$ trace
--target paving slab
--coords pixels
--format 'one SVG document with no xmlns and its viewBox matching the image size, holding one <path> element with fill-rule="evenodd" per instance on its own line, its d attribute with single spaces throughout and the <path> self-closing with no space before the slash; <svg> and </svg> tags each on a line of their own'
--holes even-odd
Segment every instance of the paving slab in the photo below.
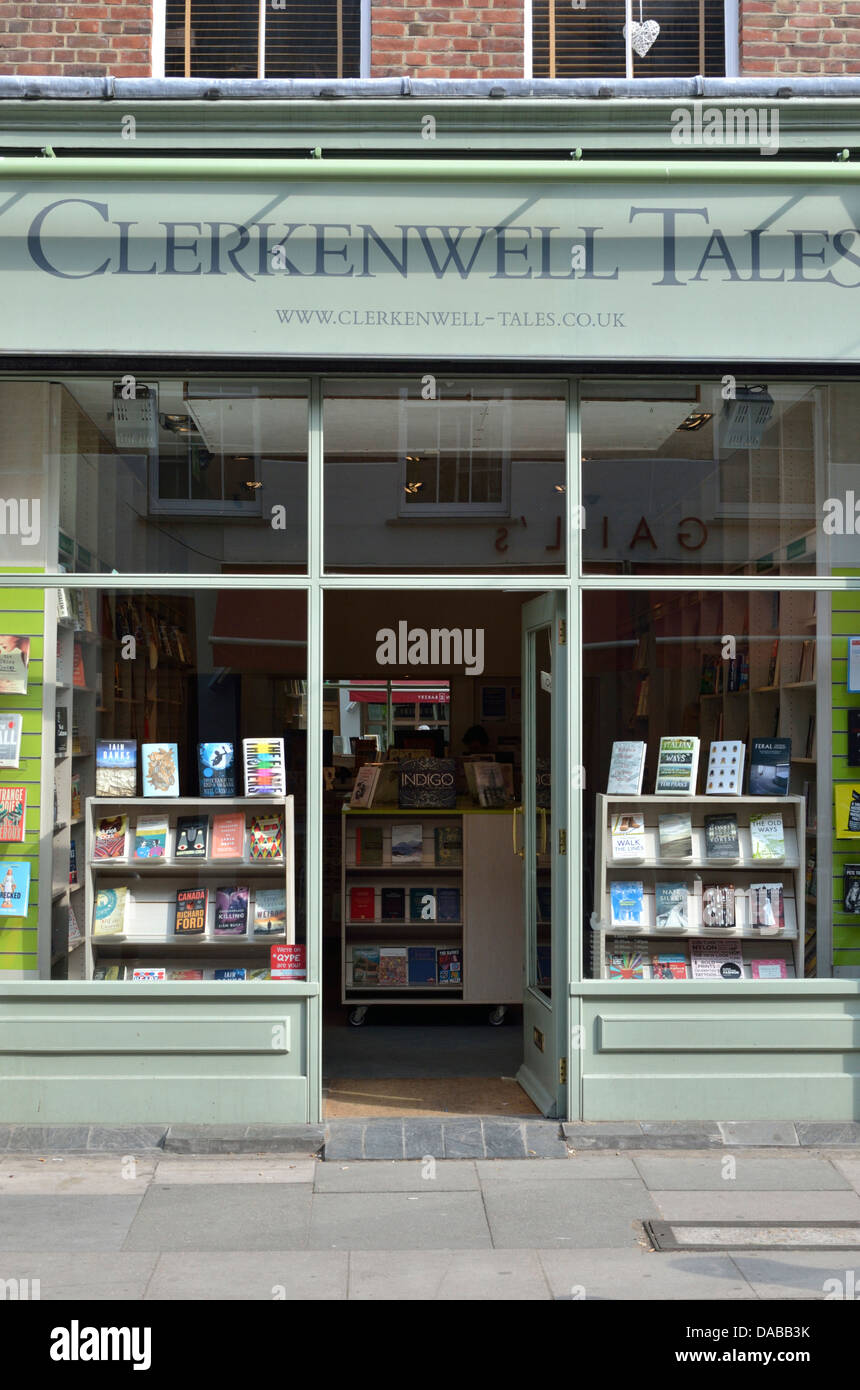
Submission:
<svg viewBox="0 0 860 1390">
<path fill-rule="evenodd" d="M 640 1180 L 583 1180 L 565 1185 L 557 1182 L 507 1183 L 487 1181 L 483 1186 L 484 1201 L 495 1248 L 630 1247 L 643 1237 L 641 1222 L 657 1216 L 657 1208 Z"/>
<path fill-rule="evenodd" d="M 672 1156 L 637 1154 L 632 1162 L 650 1190 L 705 1191 L 798 1191 L 852 1190 L 848 1178 L 838 1171 L 828 1159 L 803 1156 L 769 1157 L 750 1157 L 745 1153 L 734 1155 L 724 1151 L 707 1157 Z"/>
<path fill-rule="evenodd" d="M 483 1135 L 480 1119 L 460 1119 L 443 1123 L 444 1156 L 449 1159 L 476 1159 L 484 1157 L 485 1152 Z"/>
<path fill-rule="evenodd" d="M 847 1158 L 834 1156 L 832 1160 L 833 1166 L 846 1180 L 855 1192 L 860 1193 L 860 1158 Z"/>
<path fill-rule="evenodd" d="M 121 1248 L 141 1203 L 146 1198 L 142 1195 L 54 1195 L 42 1193 L 29 1196 L 3 1195 L 0 1217 L 0 1251 L 48 1251 L 57 1253 L 76 1251 L 115 1251 Z M 14 1271 L 8 1270 L 4 1277 L 15 1277 Z"/>
<path fill-rule="evenodd" d="M 87 1148 L 89 1136 L 89 1125 L 47 1126 L 33 1126 L 21 1125 L 12 1127 L 9 1132 L 7 1148 L 7 1152 L 74 1151 L 84 1152 Z"/>
<path fill-rule="evenodd" d="M 364 1155 L 364 1124 L 357 1122 L 340 1121 L 326 1126 L 323 1154 L 325 1161 L 340 1161 L 346 1159 L 362 1159 Z"/>
<path fill-rule="evenodd" d="M 641 1126 L 644 1146 L 665 1149 L 705 1149 L 722 1145 L 722 1137 L 716 1123 L 674 1122 L 651 1123 L 642 1121 Z"/>
<path fill-rule="evenodd" d="M 488 1159 L 524 1159 L 526 1155 L 524 1127 L 521 1122 L 485 1118 L 482 1122 L 484 1145 L 484 1151 Z"/>
<path fill-rule="evenodd" d="M 845 1300 L 846 1294 L 855 1302 L 860 1295 L 860 1247 L 855 1251 L 844 1249 L 838 1253 L 825 1251 L 738 1252 L 731 1257 L 758 1297 L 763 1300 Z M 762 1323 L 776 1321 L 771 1312 L 768 1317 L 762 1316 Z"/>
<path fill-rule="evenodd" d="M 789 1122 L 743 1121 L 719 1122 L 718 1127 L 725 1146 L 794 1147 L 800 1145 L 795 1125 Z"/>
<path fill-rule="evenodd" d="M 250 1154 L 268 1152 L 288 1153 L 309 1156 L 317 1152 L 324 1142 L 325 1126 L 318 1125 L 170 1125 L 164 1140 L 165 1152 L 201 1154 L 238 1153 Z"/>
<path fill-rule="evenodd" d="M 348 1285 L 348 1254 L 344 1251 L 308 1251 L 288 1249 L 280 1251 L 235 1250 L 228 1254 L 171 1252 L 160 1255 L 146 1294 L 147 1300 L 209 1300 L 287 1302 L 315 1300 L 346 1300 Z"/>
<path fill-rule="evenodd" d="M 849 1122 L 834 1124 L 815 1122 L 800 1122 L 795 1125 L 800 1144 L 805 1147 L 843 1147 L 860 1145 L 860 1122 Z"/>
<path fill-rule="evenodd" d="M 365 1301 L 511 1301 L 529 1301 L 548 1300 L 551 1296 L 539 1259 L 534 1251 L 480 1250 L 393 1252 L 382 1254 L 354 1250 L 350 1255 L 350 1300 Z"/>
<path fill-rule="evenodd" d="M 366 1159 L 401 1159 L 405 1158 L 403 1127 L 402 1119 L 395 1120 L 379 1120 L 368 1122 L 365 1127 L 364 1140 L 364 1151 Z"/>
<path fill-rule="evenodd" d="M 329 1163 L 316 1165 L 314 1191 L 318 1193 L 331 1192 L 382 1192 L 477 1191 L 479 1185 L 474 1163 L 470 1161 L 440 1160 L 395 1162 L 361 1161 L 341 1164 Z"/>
<path fill-rule="evenodd" d="M 163 1124 L 156 1126 L 135 1125 L 110 1127 L 96 1125 L 90 1126 L 87 1144 L 88 1150 L 97 1152 L 114 1151 L 133 1154 L 140 1150 L 161 1149 L 169 1127 Z"/>
<path fill-rule="evenodd" d="M 717 1302 L 752 1299 L 756 1296 L 751 1285 L 726 1254 L 659 1254 L 639 1248 L 624 1250 L 600 1248 L 585 1248 L 571 1251 L 540 1250 L 538 1254 L 554 1298 L 559 1300 L 644 1301 L 704 1300 Z"/>
<path fill-rule="evenodd" d="M 629 1158 L 618 1155 L 589 1152 L 572 1156 L 564 1163 L 525 1163 L 514 1160 L 485 1160 L 476 1162 L 477 1174 L 482 1184 L 486 1182 L 526 1183 L 559 1182 L 575 1182 L 581 1179 L 638 1179 L 639 1175 L 633 1162 Z"/>
<path fill-rule="evenodd" d="M 427 1156 L 439 1157 L 444 1151 L 441 1121 L 420 1118 L 412 1119 L 405 1118 L 403 1122 L 404 1150 L 406 1159 L 418 1159 Z"/>
<path fill-rule="evenodd" d="M 525 1139 L 527 1158 L 548 1158 L 565 1160 L 569 1157 L 568 1148 L 557 1121 L 539 1121 L 537 1122 L 527 1122 L 525 1128 Z"/>
<path fill-rule="evenodd" d="M 708 1191 L 675 1191 L 653 1190 L 651 1194 L 664 1219 L 682 1221 L 727 1221 L 740 1220 L 760 1222 L 777 1221 L 860 1220 L 860 1195 L 850 1190 L 846 1191 L 737 1191 L 729 1184 L 725 1184 L 730 1190 Z"/>
<path fill-rule="evenodd" d="M 169 1155 L 159 1158 L 153 1180 L 158 1184 L 255 1184 L 313 1183 L 317 1162 L 313 1159 L 266 1156 L 252 1158 L 241 1155 L 223 1155 L 216 1158 L 208 1157 L 201 1158 Z"/>
<path fill-rule="evenodd" d="M 154 1253 L 136 1253 L 102 1249 L 97 1253 L 61 1253 L 40 1251 L 16 1252 L 14 1258 L 16 1267 L 23 1272 L 18 1276 L 40 1279 L 40 1301 L 67 1301 L 77 1303 L 93 1300 L 124 1300 L 137 1301 L 142 1300 L 159 1257 Z M 4 1277 L 16 1277 L 9 1273 L 4 1261 Z"/>
<path fill-rule="evenodd" d="M 478 1191 L 365 1193 L 358 1202 L 352 1194 L 325 1192 L 314 1195 L 307 1249 L 393 1250 L 419 1251 L 459 1248 L 481 1249 L 490 1247 L 491 1241 L 481 1195 Z"/>
<path fill-rule="evenodd" d="M 213 1184 L 206 1186 L 158 1183 L 151 1185 L 128 1232 L 124 1246 L 127 1250 L 178 1251 L 288 1250 L 305 1248 L 311 1203 L 311 1184 Z"/>
<path fill-rule="evenodd" d="M 79 1155 L 37 1157 L 6 1152 L 0 1160 L 0 1195 L 64 1194 L 121 1195 L 143 1194 L 155 1170 L 156 1158 L 135 1158 L 130 1156 L 108 1155 L 91 1156 Z"/>
</svg>

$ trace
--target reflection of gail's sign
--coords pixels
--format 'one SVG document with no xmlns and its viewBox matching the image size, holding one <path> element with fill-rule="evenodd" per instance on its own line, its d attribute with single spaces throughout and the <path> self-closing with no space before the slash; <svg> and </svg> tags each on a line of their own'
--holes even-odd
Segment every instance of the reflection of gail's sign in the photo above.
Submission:
<svg viewBox="0 0 860 1390">
<path fill-rule="evenodd" d="M 379 629 L 376 634 L 376 660 L 379 665 L 417 665 L 438 667 L 465 666 L 465 675 L 480 675 L 484 668 L 484 629 L 437 629 L 409 628 L 407 621 L 402 620 L 397 623 L 397 632 L 392 628 Z"/>
</svg>

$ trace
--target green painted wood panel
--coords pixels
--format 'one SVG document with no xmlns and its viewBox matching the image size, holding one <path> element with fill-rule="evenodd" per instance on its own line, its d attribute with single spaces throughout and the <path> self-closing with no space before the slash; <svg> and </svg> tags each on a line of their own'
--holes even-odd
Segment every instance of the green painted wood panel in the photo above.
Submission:
<svg viewBox="0 0 860 1390">
<path fill-rule="evenodd" d="M 832 779 L 834 786 L 840 783 L 854 783 L 860 786 L 860 768 L 850 768 L 847 763 L 847 726 L 849 709 L 860 708 L 860 694 L 847 692 L 847 659 L 848 637 L 860 635 L 860 591 L 844 591 L 832 593 L 832 657 L 831 664 L 833 739 L 832 756 Z M 838 839 L 834 820 L 831 892 L 833 918 L 834 966 L 860 967 L 860 917 L 845 913 L 843 909 L 843 869 L 846 864 L 860 863 L 860 840 Z M 839 574 L 854 577 L 860 574 L 858 570 L 838 570 Z"/>
<path fill-rule="evenodd" d="M 4 919 L 0 924 L 0 972 L 36 971 L 38 967 L 39 855 L 40 851 L 42 757 L 41 736 L 43 699 L 44 611 L 44 590 L 0 586 L 0 632 L 30 636 L 30 657 L 26 695 L 0 695 L 0 712 L 23 713 L 21 758 L 19 769 L 0 769 L 0 785 L 26 787 L 25 840 L 21 843 L 0 842 L 0 874 L 4 860 L 27 860 L 31 867 L 30 899 L 26 917 L 22 919 Z M 2 573 L 22 572 L 5 569 Z M 50 854 L 50 842 L 45 851 Z"/>
</svg>

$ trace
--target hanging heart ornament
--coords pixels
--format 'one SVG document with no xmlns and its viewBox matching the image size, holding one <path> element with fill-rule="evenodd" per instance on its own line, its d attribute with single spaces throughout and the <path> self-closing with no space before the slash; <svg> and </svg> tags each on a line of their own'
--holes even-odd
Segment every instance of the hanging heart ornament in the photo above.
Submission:
<svg viewBox="0 0 860 1390">
<path fill-rule="evenodd" d="M 631 47 L 638 57 L 643 58 L 650 50 L 660 33 L 660 26 L 654 19 L 642 22 L 632 22 L 629 26 L 625 25 L 623 30 L 625 42 L 628 38 L 628 28 Z"/>
</svg>

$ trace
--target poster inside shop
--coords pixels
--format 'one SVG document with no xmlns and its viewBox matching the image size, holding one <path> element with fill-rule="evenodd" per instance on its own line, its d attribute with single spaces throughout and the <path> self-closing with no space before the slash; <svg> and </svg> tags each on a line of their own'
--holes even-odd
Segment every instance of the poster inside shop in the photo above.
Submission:
<svg viewBox="0 0 860 1390">
<path fill-rule="evenodd" d="M 30 648 L 30 640 L 29 636 L 11 635 L 0 635 L 0 694 L 26 694 L 27 690 L 28 668 Z"/>
<path fill-rule="evenodd" d="M 5 865 L 0 862 L 0 919 L 24 917 L 29 909 L 30 865 L 28 861 L 5 861 Z"/>
</svg>

